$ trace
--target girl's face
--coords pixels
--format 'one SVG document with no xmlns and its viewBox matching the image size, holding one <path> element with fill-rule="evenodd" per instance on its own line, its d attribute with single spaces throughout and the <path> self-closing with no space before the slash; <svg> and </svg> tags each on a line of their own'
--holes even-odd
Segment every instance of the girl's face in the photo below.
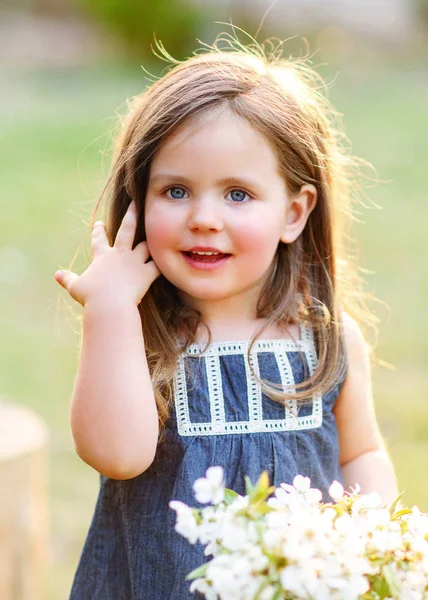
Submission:
<svg viewBox="0 0 428 600">
<path fill-rule="evenodd" d="M 289 209 L 289 198 L 284 179 L 279 173 L 276 155 L 269 142 L 245 121 L 225 112 L 216 112 L 186 126 L 165 141 L 152 162 L 145 205 L 145 222 L 147 241 L 151 256 L 163 275 L 179 290 L 187 303 L 200 310 L 208 304 L 235 298 L 246 314 L 249 306 L 255 307 L 262 287 L 270 270 L 277 247 L 286 232 Z"/>
</svg>

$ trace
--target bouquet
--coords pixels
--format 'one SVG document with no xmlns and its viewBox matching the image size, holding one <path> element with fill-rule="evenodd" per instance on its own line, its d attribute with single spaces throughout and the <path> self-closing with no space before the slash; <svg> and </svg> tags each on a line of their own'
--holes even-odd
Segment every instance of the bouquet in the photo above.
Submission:
<svg viewBox="0 0 428 600">
<path fill-rule="evenodd" d="M 267 472 L 263 473 L 255 485 L 246 477 L 246 496 L 224 488 L 224 476 L 222 467 L 210 467 L 205 477 L 196 480 L 193 487 L 197 501 L 208 506 L 196 510 L 179 501 L 171 501 L 169 506 L 177 512 L 176 530 L 192 544 L 200 541 L 205 547 L 204 553 L 209 560 L 189 574 L 191 592 L 199 592 L 211 600 L 428 600 L 428 515 L 420 512 L 415 505 L 411 510 L 400 504 L 400 496 L 389 508 L 383 507 L 377 494 L 360 495 L 359 486 L 346 493 L 339 482 L 334 482 L 328 490 L 335 503 L 321 503 L 322 493 L 311 487 L 309 478 L 297 475 L 291 485 L 283 483 L 277 489 L 270 487 Z"/>
</svg>

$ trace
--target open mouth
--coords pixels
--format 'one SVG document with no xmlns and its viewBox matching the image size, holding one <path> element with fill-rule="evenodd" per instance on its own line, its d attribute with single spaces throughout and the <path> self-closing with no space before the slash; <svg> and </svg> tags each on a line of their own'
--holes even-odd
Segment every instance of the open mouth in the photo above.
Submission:
<svg viewBox="0 0 428 600">
<path fill-rule="evenodd" d="M 227 257 L 231 256 L 231 254 L 220 253 L 210 252 L 201 252 L 189 251 L 187 252 L 183 252 L 185 255 L 195 261 L 202 262 L 215 262 L 223 259 Z"/>
<path fill-rule="evenodd" d="M 199 251 L 193 250 L 191 251 L 182 251 L 181 254 L 185 261 L 190 267 L 199 271 L 210 271 L 221 268 L 225 264 L 232 258 L 232 254 L 213 251 Z"/>
</svg>

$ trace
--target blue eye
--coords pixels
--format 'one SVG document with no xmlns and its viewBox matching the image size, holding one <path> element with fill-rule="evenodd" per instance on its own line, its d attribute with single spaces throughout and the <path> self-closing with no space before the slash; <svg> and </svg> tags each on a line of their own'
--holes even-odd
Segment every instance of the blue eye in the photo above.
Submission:
<svg viewBox="0 0 428 600">
<path fill-rule="evenodd" d="M 232 202 L 242 203 L 248 195 L 245 191 L 237 189 L 236 190 L 232 190 L 230 193 L 230 198 L 234 201 Z"/>
<path fill-rule="evenodd" d="M 183 199 L 185 196 L 186 192 L 183 188 L 176 186 L 174 186 L 165 191 L 168 193 L 166 194 L 173 199 Z"/>
</svg>

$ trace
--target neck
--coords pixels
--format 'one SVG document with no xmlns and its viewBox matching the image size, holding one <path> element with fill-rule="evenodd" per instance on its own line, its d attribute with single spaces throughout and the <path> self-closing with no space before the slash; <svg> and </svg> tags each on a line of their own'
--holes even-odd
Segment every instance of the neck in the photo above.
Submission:
<svg viewBox="0 0 428 600">
<path fill-rule="evenodd" d="M 268 323 L 268 318 L 259 318 L 255 315 L 255 311 L 245 310 L 243 306 L 234 302 L 230 302 L 226 304 L 223 300 L 220 304 L 200 302 L 191 304 L 192 308 L 196 308 L 201 314 L 202 323 L 198 328 L 195 339 L 195 343 L 201 344 L 205 345 L 208 341 L 208 327 L 211 334 L 211 342 L 236 341 L 244 341 L 251 340 L 258 330 Z M 300 335 L 300 331 L 298 327 L 294 325 L 282 329 L 275 325 L 270 325 L 261 334 L 260 339 L 299 339 Z"/>
<path fill-rule="evenodd" d="M 212 342 L 250 340 L 258 330 L 268 322 L 268 318 L 258 318 L 256 312 L 257 300 L 258 296 L 245 293 L 214 301 L 194 298 L 181 292 L 180 294 L 184 302 L 190 307 L 199 311 L 203 325 L 199 325 L 195 339 L 196 343 L 204 344 L 208 342 L 208 333 L 205 325 L 210 329 Z M 262 334 L 260 339 L 273 339 L 294 338 L 298 340 L 300 332 L 298 326 L 290 326 L 285 329 L 271 324 Z"/>
<path fill-rule="evenodd" d="M 201 315 L 201 319 L 204 324 L 208 326 L 212 334 L 213 340 L 219 336 L 227 335 L 222 339 L 229 339 L 230 336 L 238 340 L 237 335 L 243 335 L 249 338 L 257 329 L 263 325 L 266 320 L 257 318 L 255 302 L 248 302 L 248 298 L 241 297 L 241 295 L 214 301 L 195 298 L 182 294 L 183 301 L 190 307 L 199 311 Z M 197 333 L 197 338 L 201 335 L 207 338 L 206 327 L 200 327 Z"/>
</svg>

